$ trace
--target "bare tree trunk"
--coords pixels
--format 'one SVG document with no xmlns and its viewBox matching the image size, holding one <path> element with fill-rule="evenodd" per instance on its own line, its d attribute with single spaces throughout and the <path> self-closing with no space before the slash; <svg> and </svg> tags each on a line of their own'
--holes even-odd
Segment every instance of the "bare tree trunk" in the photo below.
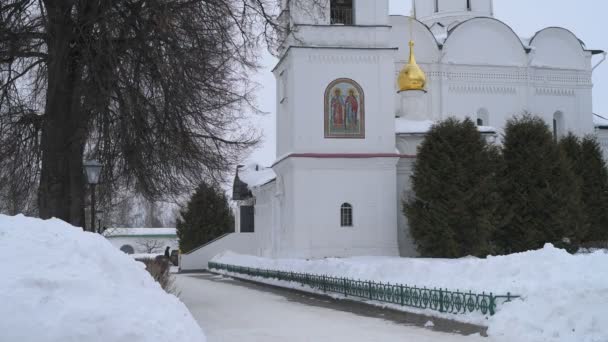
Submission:
<svg viewBox="0 0 608 342">
<path fill-rule="evenodd" d="M 73 39 L 73 25 L 71 19 L 64 14 L 67 9 L 59 7 L 49 7 L 49 24 L 50 38 L 48 42 L 49 49 L 47 101 L 45 108 L 45 119 L 43 128 L 41 145 L 42 151 L 42 168 L 39 192 L 39 209 L 41 218 L 47 218 L 56 217 L 77 226 L 83 226 L 84 222 L 84 191 L 83 156 L 86 132 L 86 118 L 80 110 L 80 99 L 78 85 L 81 73 L 79 64 L 76 43 Z"/>
</svg>

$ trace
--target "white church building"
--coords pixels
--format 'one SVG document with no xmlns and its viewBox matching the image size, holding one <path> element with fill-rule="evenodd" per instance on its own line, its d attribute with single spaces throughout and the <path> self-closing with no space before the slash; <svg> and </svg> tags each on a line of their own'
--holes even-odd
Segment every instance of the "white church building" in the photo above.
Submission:
<svg viewBox="0 0 608 342">
<path fill-rule="evenodd" d="M 308 0 L 283 0 L 281 19 L 290 28 L 282 47 L 280 60 L 273 70 L 277 83 L 276 106 L 276 161 L 269 167 L 253 165 L 239 167 L 234 184 L 233 199 L 238 203 L 236 232 L 182 256 L 182 269 L 201 269 L 212 256 L 225 251 L 279 258 L 314 258 L 368 255 L 397 256 L 417 256 L 410 236 L 407 221 L 402 212 L 402 203 L 411 193 L 410 177 L 418 146 L 433 123 L 450 117 L 474 119 L 487 139 L 498 140 L 506 121 L 513 116 L 527 112 L 543 117 L 558 138 L 570 131 L 582 136 L 597 131 L 608 136 L 608 120 L 594 119 L 592 107 L 592 72 L 606 57 L 603 51 L 590 49 L 569 29 L 550 26 L 525 38 L 517 35 L 509 25 L 494 17 L 493 0 L 413 0 L 412 17 L 389 15 L 388 0 L 324 0 L 325 7 L 312 8 Z"/>
</svg>

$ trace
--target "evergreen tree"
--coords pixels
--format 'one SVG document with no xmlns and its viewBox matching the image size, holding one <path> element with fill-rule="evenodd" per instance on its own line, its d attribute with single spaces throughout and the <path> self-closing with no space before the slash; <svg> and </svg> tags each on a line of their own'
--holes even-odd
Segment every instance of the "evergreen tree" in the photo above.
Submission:
<svg viewBox="0 0 608 342">
<path fill-rule="evenodd" d="M 495 239 L 501 253 L 511 253 L 541 248 L 546 243 L 561 245 L 564 238 L 573 238 L 573 232 L 578 231 L 581 224 L 580 195 L 575 176 L 565 155 L 561 152 L 545 122 L 540 118 L 526 114 L 508 121 L 505 130 L 503 153 L 504 164 L 500 176 L 500 190 L 502 201 L 500 212 L 500 221 Z"/>
<path fill-rule="evenodd" d="M 575 183 L 582 197 L 582 172 L 584 168 L 583 165 L 581 139 L 571 132 L 559 141 L 559 147 L 567 161 L 570 169 L 575 177 Z M 581 204 L 580 202 L 582 218 L 579 225 L 576 230 L 571 233 L 571 243 L 576 245 L 584 239 L 587 233 L 588 227 L 588 223 L 587 214 L 584 207 L 581 196 Z"/>
<path fill-rule="evenodd" d="M 608 240 L 608 171 L 605 160 L 604 161 L 601 148 L 595 137 L 589 136 L 582 139 L 579 145 L 579 152 L 578 156 L 569 156 L 573 162 L 575 172 L 580 177 L 581 201 L 584 215 L 585 229 L 579 233 L 579 242 L 596 242 Z"/>
<path fill-rule="evenodd" d="M 177 234 L 179 242 L 179 246 L 182 253 L 186 253 L 227 233 L 234 231 L 234 218 L 226 197 L 218 188 L 209 185 L 205 183 L 201 183 L 190 200 L 185 210 L 181 211 L 181 217 L 177 221 Z"/>
<path fill-rule="evenodd" d="M 419 148 L 412 181 L 415 198 L 404 204 L 404 211 L 409 221 L 411 233 L 422 256 L 433 257 L 460 257 L 469 255 L 484 256 L 493 250 L 490 243 L 494 225 L 495 214 L 499 201 L 497 194 L 495 172 L 499 158 L 497 149 L 489 145 L 479 132 L 475 124 L 469 118 L 462 122 L 453 117 L 433 126 Z"/>
</svg>

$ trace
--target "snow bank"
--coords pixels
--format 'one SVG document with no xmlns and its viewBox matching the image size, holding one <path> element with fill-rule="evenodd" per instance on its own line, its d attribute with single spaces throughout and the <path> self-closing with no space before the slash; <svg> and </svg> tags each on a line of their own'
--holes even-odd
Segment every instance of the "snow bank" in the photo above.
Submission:
<svg viewBox="0 0 608 342">
<path fill-rule="evenodd" d="M 138 259 L 154 259 L 159 256 L 164 256 L 164 254 L 146 253 L 137 253 L 133 254 L 129 254 L 130 257 L 137 260 Z"/>
<path fill-rule="evenodd" d="M 0 215 L 0 244 L 2 271 L 0 275 L 0 341 L 50 342 L 59 341 L 116 342 L 205 341 L 204 334 L 187 309 L 176 297 L 166 294 L 144 269 L 143 263 L 137 262 L 114 247 L 100 235 L 85 232 L 60 220 L 54 219 L 45 221 L 21 216 L 11 217 Z"/>
<path fill-rule="evenodd" d="M 506 256 L 489 257 L 485 259 L 469 257 L 455 260 L 399 258 L 365 257 L 343 259 L 303 260 L 276 260 L 226 253 L 213 258 L 214 262 L 250 267 L 280 270 L 403 284 L 479 292 L 508 293 L 521 295 L 523 299 L 499 305 L 497 314 L 489 318 L 454 315 L 450 318 L 489 326 L 488 332 L 494 341 L 567 342 L 608 342 L 608 254 L 601 251 L 589 254 L 571 255 L 548 244 L 544 249 Z"/>
</svg>

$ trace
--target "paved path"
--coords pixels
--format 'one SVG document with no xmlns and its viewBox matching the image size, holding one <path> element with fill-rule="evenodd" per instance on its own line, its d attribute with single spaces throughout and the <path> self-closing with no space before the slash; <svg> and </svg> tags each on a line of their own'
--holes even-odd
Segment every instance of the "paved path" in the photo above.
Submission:
<svg viewBox="0 0 608 342">
<path fill-rule="evenodd" d="M 467 336 L 438 332 L 405 324 L 397 318 L 405 315 L 396 315 L 376 309 L 361 310 L 361 304 L 347 303 L 336 305 L 332 300 L 286 290 L 274 290 L 228 278 L 207 274 L 176 275 L 176 282 L 181 293 L 180 297 L 190 310 L 207 335 L 209 342 L 310 342 L 331 342 L 403 341 L 422 342 L 492 342 L 488 339 L 478 336 Z M 385 319 L 378 317 L 386 314 Z"/>
</svg>

